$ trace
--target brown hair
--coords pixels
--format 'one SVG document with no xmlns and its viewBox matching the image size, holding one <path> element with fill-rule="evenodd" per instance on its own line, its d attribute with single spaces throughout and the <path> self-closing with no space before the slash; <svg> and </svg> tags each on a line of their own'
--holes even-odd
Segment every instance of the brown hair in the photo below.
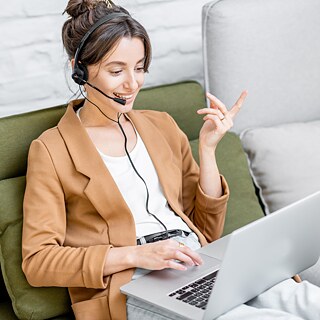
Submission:
<svg viewBox="0 0 320 320">
<path fill-rule="evenodd" d="M 64 12 L 67 12 L 70 17 L 65 22 L 62 29 L 62 36 L 63 44 L 70 60 L 74 58 L 76 50 L 84 36 L 94 23 L 106 15 L 114 12 L 125 13 L 126 15 L 113 18 L 102 25 L 92 33 L 81 52 L 80 57 L 81 63 L 85 66 L 96 64 L 101 61 L 104 56 L 124 37 L 130 38 L 137 37 L 143 41 L 145 50 L 145 56 L 144 71 L 147 72 L 151 61 L 151 45 L 149 37 L 145 29 L 141 24 L 131 17 L 128 11 L 121 7 L 113 4 L 112 1 L 90 0 L 69 0 L 68 4 Z"/>
</svg>

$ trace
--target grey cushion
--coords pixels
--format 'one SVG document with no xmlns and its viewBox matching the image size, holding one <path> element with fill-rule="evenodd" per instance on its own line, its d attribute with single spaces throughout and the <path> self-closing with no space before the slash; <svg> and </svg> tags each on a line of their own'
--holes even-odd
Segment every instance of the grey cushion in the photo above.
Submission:
<svg viewBox="0 0 320 320">
<path fill-rule="evenodd" d="M 249 127 L 268 126 L 276 124 L 320 119 L 320 92 L 319 88 L 320 78 L 320 0 L 303 1 L 299 0 L 214 0 L 203 7 L 203 34 L 205 77 L 206 88 L 229 106 L 232 105 L 243 89 L 247 89 L 249 93 L 242 110 L 238 115 L 232 130 L 239 133 L 244 129 Z"/>
<path fill-rule="evenodd" d="M 240 136 L 244 149 L 248 156 L 250 166 L 251 174 L 260 190 L 260 196 L 265 205 L 265 211 L 269 213 L 281 208 L 314 192 L 320 190 L 320 120 L 306 123 L 295 123 L 280 125 L 272 127 L 265 127 L 245 130 Z"/>
<path fill-rule="evenodd" d="M 272 127 L 251 129 L 246 130 L 241 134 L 241 138 L 244 149 L 247 153 L 250 166 L 251 174 L 260 190 L 260 195 L 266 207 L 266 212 L 272 212 L 306 196 L 320 189 L 320 121 L 314 121 L 306 123 L 294 123 L 281 125 Z M 302 278 L 320 286 L 320 260 L 316 265 L 301 274 Z"/>
</svg>

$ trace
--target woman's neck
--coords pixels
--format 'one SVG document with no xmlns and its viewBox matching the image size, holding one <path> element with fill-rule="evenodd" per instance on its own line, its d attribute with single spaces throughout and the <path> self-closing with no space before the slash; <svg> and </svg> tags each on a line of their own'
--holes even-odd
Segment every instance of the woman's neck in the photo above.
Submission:
<svg viewBox="0 0 320 320">
<path fill-rule="evenodd" d="M 80 117 L 82 124 L 86 127 L 101 127 L 101 126 L 105 127 L 109 126 L 112 127 L 118 126 L 118 120 L 122 124 L 126 123 L 129 120 L 125 116 L 113 110 L 110 113 L 110 109 L 105 111 L 105 108 L 93 104 L 86 100 L 83 106 L 80 111 Z"/>
</svg>

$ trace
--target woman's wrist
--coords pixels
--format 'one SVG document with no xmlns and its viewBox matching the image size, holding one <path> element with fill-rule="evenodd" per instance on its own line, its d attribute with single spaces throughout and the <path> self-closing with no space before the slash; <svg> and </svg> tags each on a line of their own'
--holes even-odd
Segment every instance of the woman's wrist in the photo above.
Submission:
<svg viewBox="0 0 320 320">
<path fill-rule="evenodd" d="M 137 250 L 137 246 L 127 246 L 125 247 L 111 248 L 108 253 L 105 260 L 104 269 L 103 275 L 105 276 L 128 269 L 133 268 L 137 266 L 137 257 L 138 255 Z"/>
<path fill-rule="evenodd" d="M 208 145 L 205 141 L 201 141 L 205 139 L 202 139 L 200 137 L 199 142 L 199 152 L 207 153 L 212 154 L 212 153 L 215 154 L 215 152 L 217 145 L 211 146 L 213 145 Z"/>
<path fill-rule="evenodd" d="M 132 246 L 128 247 L 125 248 L 128 248 L 126 256 L 126 262 L 129 267 L 129 268 L 133 268 L 137 267 L 138 264 L 137 259 L 138 255 L 139 257 L 138 249 L 139 251 L 139 246 Z"/>
<path fill-rule="evenodd" d="M 198 149 L 199 155 L 200 165 L 201 167 L 201 163 L 208 161 L 210 163 L 212 163 L 212 161 L 215 161 L 216 157 L 215 151 L 216 153 L 216 148 L 211 146 L 209 146 L 204 143 L 201 143 L 199 140 L 199 145 Z"/>
</svg>

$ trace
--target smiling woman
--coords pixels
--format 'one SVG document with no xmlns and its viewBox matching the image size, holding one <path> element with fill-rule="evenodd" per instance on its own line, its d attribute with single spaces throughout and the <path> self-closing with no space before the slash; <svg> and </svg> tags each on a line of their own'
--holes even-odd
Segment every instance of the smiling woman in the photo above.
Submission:
<svg viewBox="0 0 320 320">
<path fill-rule="evenodd" d="M 193 158 L 187 137 L 167 113 L 147 110 L 133 110 L 133 104 L 142 85 L 151 60 L 151 47 L 148 35 L 142 25 L 131 17 L 127 11 L 109 1 L 70 0 L 66 9 L 69 16 L 63 27 L 62 34 L 63 42 L 73 67 L 72 78 L 78 85 L 84 99 L 72 101 L 57 126 L 45 132 L 30 145 L 26 189 L 24 202 L 23 249 L 23 269 L 30 284 L 37 286 L 59 286 L 68 287 L 76 319 L 122 319 L 136 317 L 135 311 L 126 306 L 126 297 L 120 293 L 120 286 L 150 271 L 168 268 L 184 270 L 189 266 L 199 265 L 203 262 L 195 249 L 220 237 L 223 229 L 229 190 L 226 181 L 218 172 L 214 152 L 218 142 L 231 125 L 229 113 L 221 104 L 199 112 L 208 117 L 201 132 L 200 169 Z M 222 112 L 228 121 L 222 121 L 215 116 Z"/>
</svg>

